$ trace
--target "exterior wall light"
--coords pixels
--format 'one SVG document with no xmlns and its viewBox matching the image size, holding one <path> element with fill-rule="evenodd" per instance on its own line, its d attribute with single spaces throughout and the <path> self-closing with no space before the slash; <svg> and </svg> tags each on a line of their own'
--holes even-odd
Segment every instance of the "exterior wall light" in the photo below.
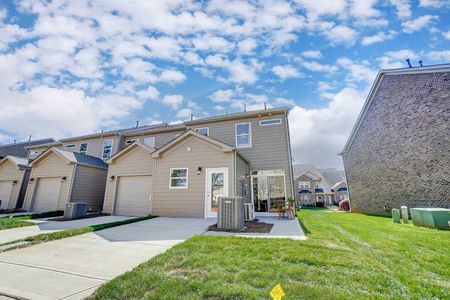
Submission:
<svg viewBox="0 0 450 300">
<path fill-rule="evenodd" d="M 30 184 L 34 182 L 35 178 L 30 178 L 29 181 Z"/>
<path fill-rule="evenodd" d="M 202 169 L 202 168 L 200 165 L 197 169 L 197 175 L 201 175 Z"/>
<path fill-rule="evenodd" d="M 115 176 L 113 174 L 111 177 L 110 175 L 109 181 L 112 182 L 115 180 Z"/>
<path fill-rule="evenodd" d="M 248 178 L 246 179 L 250 178 L 250 174 L 246 173 L 245 178 Z"/>
<path fill-rule="evenodd" d="M 65 176 L 64 175 L 61 179 L 61 181 L 62 183 L 66 181 L 67 177 Z"/>
<path fill-rule="evenodd" d="M 12 184 L 13 186 L 17 184 L 18 182 L 19 181 L 15 180 L 11 182 L 13 183 Z"/>
</svg>

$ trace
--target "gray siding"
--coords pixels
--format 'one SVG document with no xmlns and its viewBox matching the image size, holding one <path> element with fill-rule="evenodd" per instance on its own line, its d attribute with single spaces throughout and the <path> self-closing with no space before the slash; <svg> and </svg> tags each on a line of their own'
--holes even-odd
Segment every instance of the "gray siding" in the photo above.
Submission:
<svg viewBox="0 0 450 300">
<path fill-rule="evenodd" d="M 82 202 L 87 203 L 89 211 L 98 211 L 102 210 L 103 203 L 105 191 L 107 171 L 106 169 L 95 168 L 81 165 L 76 165 L 73 186 L 71 195 L 70 202 Z"/>
<path fill-rule="evenodd" d="M 389 214 L 391 208 L 398 208 L 403 205 L 410 207 L 450 207 L 450 121 L 450 72 L 439 73 L 405 74 L 399 75 L 385 75 L 381 83 L 347 153 L 343 158 L 346 172 L 350 198 L 353 211 L 377 214 Z"/>
<path fill-rule="evenodd" d="M 155 133 L 151 134 L 137 135 L 124 138 L 124 143 L 126 140 L 130 140 L 135 139 L 144 142 L 144 138 L 151 137 L 155 137 L 155 148 L 160 148 L 172 140 L 178 135 L 183 133 L 186 130 L 179 130 L 175 131 L 172 131 Z"/>
<path fill-rule="evenodd" d="M 248 163 L 238 154 L 236 154 L 236 180 L 235 187 L 236 195 L 244 198 L 244 202 L 251 202 L 250 189 L 250 178 L 246 178 L 246 174 L 250 174 L 250 171 Z"/>
</svg>

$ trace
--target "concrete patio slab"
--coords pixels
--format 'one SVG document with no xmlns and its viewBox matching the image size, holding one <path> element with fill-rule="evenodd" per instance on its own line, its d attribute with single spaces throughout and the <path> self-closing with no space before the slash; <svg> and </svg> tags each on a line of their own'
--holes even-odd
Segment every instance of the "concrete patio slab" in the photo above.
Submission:
<svg viewBox="0 0 450 300">
<path fill-rule="evenodd" d="M 237 236 L 241 237 L 264 238 L 289 238 L 295 240 L 306 240 L 307 238 L 301 227 L 299 222 L 297 218 L 291 219 L 280 219 L 277 217 L 257 217 L 262 222 L 267 223 L 274 224 L 272 230 L 268 233 L 232 233 L 228 232 L 208 231 L 205 232 L 204 235 L 215 236 Z"/>
<path fill-rule="evenodd" d="M 28 221 L 36 223 L 36 226 L 30 226 L 8 229 L 4 230 L 0 230 L 0 244 L 8 243 L 17 240 L 45 233 L 49 233 L 59 231 L 83 227 L 108 223 L 113 222 L 120 221 L 132 218 L 133 217 L 115 216 L 102 216 L 100 217 L 88 218 L 69 221 L 50 221 L 46 219 L 26 220 Z"/>
<path fill-rule="evenodd" d="M 175 245 L 196 234 L 202 234 L 215 220 L 174 218 L 165 218 L 161 217 L 73 237 L 41 244 L 31 247 L 0 253 L 0 277 L 3 281 L 0 285 L 0 295 L 37 299 L 81 299 L 90 295 L 103 283 L 131 269 L 137 265 L 165 251 Z"/>
</svg>

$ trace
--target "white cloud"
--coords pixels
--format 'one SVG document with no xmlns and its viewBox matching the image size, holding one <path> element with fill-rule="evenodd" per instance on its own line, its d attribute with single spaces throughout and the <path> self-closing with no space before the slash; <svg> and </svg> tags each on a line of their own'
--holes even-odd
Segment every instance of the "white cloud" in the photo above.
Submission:
<svg viewBox="0 0 450 300">
<path fill-rule="evenodd" d="M 347 44 L 345 45 L 350 46 L 354 45 L 357 35 L 357 31 L 347 26 L 343 25 L 338 25 L 329 30 L 328 30 L 324 32 L 326 37 L 330 40 L 333 45 L 342 44 Z"/>
<path fill-rule="evenodd" d="M 208 98 L 214 102 L 220 103 L 223 102 L 230 102 L 234 96 L 235 93 L 234 90 L 228 89 L 224 90 L 218 90 L 216 91 L 208 97 Z"/>
<path fill-rule="evenodd" d="M 182 108 L 184 109 L 180 109 L 177 113 L 177 117 L 179 118 L 186 119 L 190 118 L 192 113 L 193 113 L 193 110 L 190 108 Z"/>
<path fill-rule="evenodd" d="M 152 86 L 149 86 L 147 89 L 143 90 L 137 92 L 138 97 L 141 99 L 146 100 L 146 99 L 153 100 L 158 98 L 160 94 L 159 90 Z"/>
<path fill-rule="evenodd" d="M 315 72 L 325 72 L 332 73 L 337 71 L 338 69 L 339 68 L 333 65 L 323 64 L 321 64 L 315 61 L 304 61 L 300 63 L 300 65 L 309 70 Z"/>
<path fill-rule="evenodd" d="M 167 69 L 162 71 L 159 77 L 159 81 L 174 84 L 180 83 L 186 80 L 186 78 L 185 74 L 177 70 L 169 69 Z"/>
<path fill-rule="evenodd" d="M 351 15 L 358 18 L 362 18 L 377 17 L 380 15 L 380 11 L 376 9 L 373 7 L 375 3 L 379 1 L 377 0 L 351 0 L 350 3 L 350 11 Z"/>
<path fill-rule="evenodd" d="M 440 8 L 446 6 L 450 6 L 450 1 L 446 0 L 420 0 L 419 2 L 419 6 L 423 7 Z"/>
<path fill-rule="evenodd" d="M 225 110 L 225 107 L 221 105 L 217 105 L 213 107 L 214 109 L 218 111 L 222 111 Z"/>
<path fill-rule="evenodd" d="M 363 37 L 361 44 L 365 46 L 371 45 L 371 44 L 383 42 L 387 40 L 392 40 L 397 34 L 397 32 L 390 30 L 392 31 L 386 32 L 388 33 L 382 32 L 380 32 L 374 35 L 370 36 Z"/>
<path fill-rule="evenodd" d="M 302 76 L 302 75 L 294 66 L 290 65 L 277 65 L 272 68 L 272 72 L 282 80 L 285 80 L 289 78 L 297 78 Z"/>
<path fill-rule="evenodd" d="M 380 67 L 382 69 L 388 69 L 403 68 L 407 67 L 407 63 L 404 61 L 408 58 L 411 59 L 411 63 L 413 64 L 413 61 L 418 59 L 418 55 L 413 51 L 408 49 L 402 49 L 404 50 L 390 51 L 386 52 L 382 57 L 376 59 L 379 61 Z"/>
<path fill-rule="evenodd" d="M 297 2 L 301 7 L 305 9 L 309 16 L 316 18 L 323 15 L 336 15 L 345 12 L 346 8 L 347 8 L 347 4 L 346 0 L 331 0 L 333 1 L 325 0 L 297 0 Z"/>
<path fill-rule="evenodd" d="M 450 50 L 445 50 L 441 51 L 432 51 L 426 54 L 427 58 L 434 61 L 440 61 L 444 63 L 448 63 L 450 60 Z"/>
<path fill-rule="evenodd" d="M 400 19 L 404 19 L 410 17 L 411 15 L 411 9 L 410 5 L 409 0 L 388 0 L 396 9 L 397 15 Z"/>
<path fill-rule="evenodd" d="M 442 33 L 444 37 L 448 40 L 450 40 L 450 30 L 446 32 L 444 32 Z"/>
<path fill-rule="evenodd" d="M 428 15 L 424 15 L 415 19 L 403 22 L 402 24 L 403 30 L 406 33 L 412 33 L 416 31 L 418 31 L 429 25 L 433 20 L 437 20 L 439 18 L 436 16 Z"/>
<path fill-rule="evenodd" d="M 313 59 L 319 59 L 323 57 L 322 52 L 318 50 L 309 50 L 307 51 L 303 51 L 301 54 L 303 57 Z"/>
<path fill-rule="evenodd" d="M 366 18 L 364 19 L 358 19 L 353 23 L 355 27 L 383 27 L 388 25 L 389 24 L 388 20 L 381 18 Z"/>
<path fill-rule="evenodd" d="M 218 54 L 213 55 L 209 55 L 204 61 L 209 65 L 218 68 L 222 68 L 228 71 L 229 75 L 227 79 L 221 80 L 227 82 L 241 83 L 245 83 L 250 84 L 255 82 L 258 78 L 257 72 L 261 70 L 262 66 L 256 59 L 251 59 L 249 64 L 245 64 L 240 58 L 236 58 L 235 60 L 231 61 L 225 58 Z"/>
<path fill-rule="evenodd" d="M 364 102 L 364 100 L 357 90 L 350 88 L 345 88 L 338 93 L 334 95 L 326 107 L 315 109 L 309 109 L 297 106 L 292 109 L 289 114 L 290 131 L 293 156 L 296 163 L 303 163 L 314 164 L 319 167 L 333 167 L 342 168 L 342 159 L 338 154 L 343 148 Z"/>
<path fill-rule="evenodd" d="M 166 105 L 171 107 L 173 109 L 178 109 L 181 105 L 183 103 L 184 99 L 183 95 L 165 95 L 162 100 L 162 103 Z"/>
<path fill-rule="evenodd" d="M 370 68 L 370 64 L 368 61 L 364 61 L 357 63 L 346 57 L 338 58 L 337 63 L 339 65 L 347 71 L 346 77 L 347 81 L 356 82 L 365 81 L 369 83 L 372 83 L 376 77 L 377 71 Z"/>
<path fill-rule="evenodd" d="M 252 52 L 258 45 L 257 41 L 255 39 L 251 38 L 248 38 L 243 40 L 238 43 L 238 48 L 240 53 L 248 55 L 252 53 Z"/>
<path fill-rule="evenodd" d="M 278 106 L 283 106 L 292 107 L 296 105 L 296 104 L 295 100 L 291 99 L 283 98 L 276 98 L 275 100 L 274 98 L 274 103 Z"/>
</svg>

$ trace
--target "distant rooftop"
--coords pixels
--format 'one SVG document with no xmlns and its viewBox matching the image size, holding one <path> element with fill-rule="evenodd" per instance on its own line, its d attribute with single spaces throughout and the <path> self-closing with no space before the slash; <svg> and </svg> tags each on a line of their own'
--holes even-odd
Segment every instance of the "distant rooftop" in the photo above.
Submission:
<svg viewBox="0 0 450 300">
<path fill-rule="evenodd" d="M 54 138 L 45 138 L 47 139 L 42 139 L 16 143 L 4 145 L 0 145 L 0 158 L 5 157 L 8 155 L 12 156 L 21 157 L 27 157 L 28 153 L 26 147 L 38 145 L 51 143 L 54 142 Z"/>
</svg>

